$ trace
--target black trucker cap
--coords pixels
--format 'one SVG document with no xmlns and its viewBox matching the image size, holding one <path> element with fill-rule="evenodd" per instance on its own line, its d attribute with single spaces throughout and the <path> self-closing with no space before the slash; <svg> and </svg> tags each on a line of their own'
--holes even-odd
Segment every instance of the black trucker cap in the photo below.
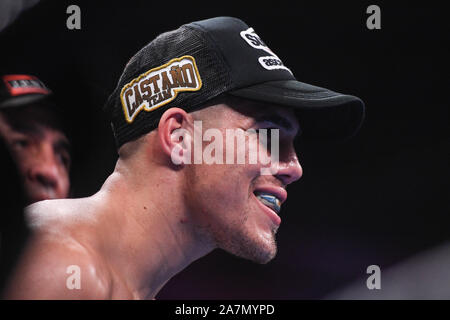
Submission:
<svg viewBox="0 0 450 320">
<path fill-rule="evenodd" d="M 4 75 L 0 77 L 0 110 L 4 108 L 9 108 L 28 105 L 34 103 L 46 101 L 50 101 L 52 94 L 51 90 L 47 88 L 45 84 L 35 76 L 22 74 L 12 74 L 8 75 Z"/>
<path fill-rule="evenodd" d="M 156 128 L 163 112 L 172 106 L 190 110 L 225 92 L 235 96 L 272 104 L 276 106 L 293 106 L 298 116 L 303 135 L 308 137 L 340 139 L 353 135 L 361 126 L 364 115 L 364 104 L 361 99 L 297 81 L 292 72 L 255 32 L 240 19 L 229 17 L 218 17 L 186 24 L 175 30 L 161 34 L 132 57 L 126 66 L 115 89 L 109 98 L 104 109 L 110 118 L 118 149 L 122 145 Z"/>
</svg>

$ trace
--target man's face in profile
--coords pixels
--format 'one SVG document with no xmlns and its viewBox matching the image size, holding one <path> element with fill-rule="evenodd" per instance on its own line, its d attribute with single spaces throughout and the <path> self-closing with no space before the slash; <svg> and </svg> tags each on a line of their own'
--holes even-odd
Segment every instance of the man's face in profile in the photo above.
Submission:
<svg viewBox="0 0 450 320">
<path fill-rule="evenodd" d="M 47 116 L 45 112 L 37 115 L 40 111 L 31 107 L 27 107 L 16 110 L 5 112 L 0 112 L 0 133 L 8 145 L 22 177 L 28 205 L 41 200 L 51 199 L 66 198 L 69 194 L 70 187 L 69 172 L 71 159 L 69 149 L 69 143 L 67 137 L 59 130 L 49 125 L 48 121 L 40 121 L 42 117 Z"/>
<path fill-rule="evenodd" d="M 236 161 L 238 153 L 245 152 L 245 162 L 232 164 L 225 163 L 221 164 L 190 164 L 188 168 L 187 191 L 188 203 L 194 213 L 199 233 L 211 237 L 218 247 L 238 256 L 260 263 L 266 263 L 275 257 L 277 249 L 275 239 L 275 235 L 280 224 L 279 210 L 282 203 L 286 200 L 287 194 L 285 189 L 287 185 L 301 178 L 302 172 L 294 147 L 294 139 L 299 131 L 299 126 L 293 110 L 239 99 L 239 105 L 220 104 L 194 112 L 194 117 L 202 120 L 203 132 L 211 128 L 217 128 L 221 133 L 225 151 L 227 147 L 226 131 L 239 129 L 245 132 L 245 149 L 235 141 L 234 150 Z M 249 144 L 256 142 L 260 151 L 270 157 L 271 145 L 274 141 L 270 141 L 271 129 L 279 129 L 279 161 L 276 165 L 276 172 L 272 174 L 263 174 L 261 169 L 271 165 L 251 162 L 249 158 Z M 267 129 L 268 144 L 263 144 L 258 133 L 262 129 Z M 203 149 L 209 144 L 204 142 Z"/>
</svg>

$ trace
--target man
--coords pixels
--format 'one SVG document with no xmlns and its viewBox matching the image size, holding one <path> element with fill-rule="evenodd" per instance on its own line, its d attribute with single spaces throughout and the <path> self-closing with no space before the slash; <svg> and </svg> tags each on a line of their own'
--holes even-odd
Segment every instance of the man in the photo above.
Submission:
<svg viewBox="0 0 450 320">
<path fill-rule="evenodd" d="M 69 175 L 70 157 L 67 138 L 64 133 L 61 122 L 51 98 L 51 93 L 41 81 L 34 76 L 26 75 L 5 75 L 0 77 L 0 140 L 8 150 L 2 150 L 2 163 L 1 188 L 2 200 L 0 226 L 0 288 L 3 288 L 6 281 L 28 239 L 28 229 L 24 221 L 23 212 L 24 206 L 41 200 L 67 197 L 69 193 Z"/>
<path fill-rule="evenodd" d="M 3 75 L 0 81 L 0 134 L 7 144 L 21 174 L 27 199 L 27 205 L 41 200 L 50 199 L 66 198 L 69 194 L 70 187 L 69 172 L 71 159 L 69 149 L 69 142 L 63 130 L 61 121 L 56 109 L 51 100 L 51 92 L 40 80 L 33 76 L 25 75 Z"/>
<path fill-rule="evenodd" d="M 358 98 L 297 82 L 292 73 L 264 43 L 252 29 L 239 19 L 222 17 L 187 24 L 174 31 L 162 34 L 137 53 L 129 62 L 105 107 L 106 112 L 110 115 L 119 155 L 116 167 L 99 192 L 88 198 L 39 202 L 29 208 L 28 219 L 35 233 L 5 296 L 14 299 L 153 299 L 168 280 L 192 262 L 217 248 L 259 263 L 266 263 L 275 257 L 276 251 L 275 234 L 281 222 L 279 215 L 280 207 L 287 197 L 286 186 L 302 177 L 302 170 L 294 149 L 293 141 L 303 127 L 304 135 L 341 137 L 353 134 L 361 124 L 364 106 Z M 271 162 L 252 161 L 255 142 L 259 152 Z M 240 144 L 227 139 L 229 132 L 244 134 Z M 259 133 L 266 129 L 271 130 L 270 138 Z M 226 145 L 226 154 L 221 154 L 223 141 Z"/>
</svg>

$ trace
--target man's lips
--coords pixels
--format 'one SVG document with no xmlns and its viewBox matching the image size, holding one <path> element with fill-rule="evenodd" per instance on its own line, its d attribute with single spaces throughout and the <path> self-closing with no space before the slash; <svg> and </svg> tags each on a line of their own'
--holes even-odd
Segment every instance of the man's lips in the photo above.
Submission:
<svg viewBox="0 0 450 320">
<path fill-rule="evenodd" d="M 257 204 L 261 209 L 271 220 L 274 225 L 279 226 L 281 223 L 281 219 L 279 215 L 271 208 L 270 208 L 264 204 L 254 195 L 253 195 Z"/>
<path fill-rule="evenodd" d="M 284 188 L 280 187 L 272 186 L 259 186 L 258 188 L 257 186 L 253 192 L 255 195 L 258 194 L 269 194 L 275 196 L 280 202 L 280 204 L 282 204 L 286 201 L 287 197 L 287 192 Z"/>
<path fill-rule="evenodd" d="M 253 193 L 258 203 L 266 214 L 268 214 L 274 224 L 280 225 L 281 219 L 278 215 L 281 209 L 281 204 L 285 202 L 287 198 L 287 193 L 285 189 L 280 187 L 270 186 L 265 186 L 256 188 Z"/>
</svg>

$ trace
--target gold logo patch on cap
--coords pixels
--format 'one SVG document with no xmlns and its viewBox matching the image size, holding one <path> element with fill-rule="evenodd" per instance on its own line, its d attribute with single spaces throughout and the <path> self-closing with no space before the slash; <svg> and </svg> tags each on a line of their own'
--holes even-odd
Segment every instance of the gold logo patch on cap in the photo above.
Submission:
<svg viewBox="0 0 450 320">
<path fill-rule="evenodd" d="M 175 99 L 179 92 L 190 91 L 198 91 L 202 86 L 202 82 L 196 64 L 195 59 L 191 56 L 184 56 L 170 60 L 166 64 L 150 70 L 140 75 L 124 86 L 121 91 L 120 97 L 126 121 L 131 124 L 141 110 L 149 112 L 161 107 Z"/>
</svg>

